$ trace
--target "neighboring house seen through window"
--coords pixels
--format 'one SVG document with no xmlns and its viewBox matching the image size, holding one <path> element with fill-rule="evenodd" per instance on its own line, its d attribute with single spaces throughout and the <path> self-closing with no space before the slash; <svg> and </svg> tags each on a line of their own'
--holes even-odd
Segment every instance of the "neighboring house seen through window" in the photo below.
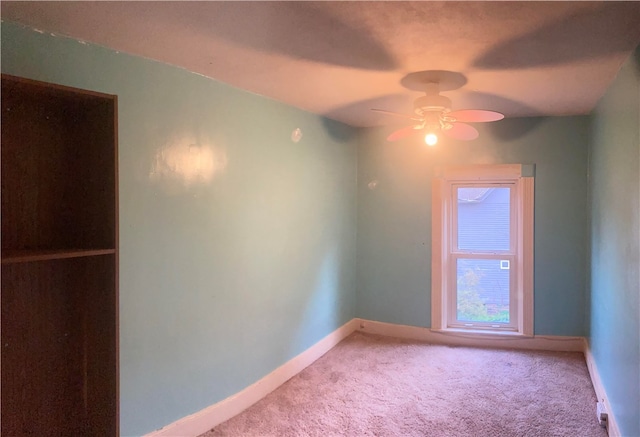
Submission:
<svg viewBox="0 0 640 437">
<path fill-rule="evenodd" d="M 432 329 L 498 333 L 512 335 L 533 335 L 533 166 L 511 165 L 483 165 L 443 169 L 433 182 Z"/>
</svg>

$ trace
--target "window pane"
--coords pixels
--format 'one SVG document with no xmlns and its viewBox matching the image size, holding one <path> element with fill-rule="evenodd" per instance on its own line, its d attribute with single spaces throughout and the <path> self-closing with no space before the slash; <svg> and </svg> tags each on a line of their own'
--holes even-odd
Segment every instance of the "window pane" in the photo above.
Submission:
<svg viewBox="0 0 640 437">
<path fill-rule="evenodd" d="M 457 188 L 457 209 L 458 249 L 467 250 L 489 251 L 510 249 L 510 188 L 472 187 Z"/>
<path fill-rule="evenodd" d="M 457 320 L 467 322 L 509 323 L 510 269 L 508 260 L 490 259 L 457 259 L 457 293 L 456 297 L 457 313 Z"/>
</svg>

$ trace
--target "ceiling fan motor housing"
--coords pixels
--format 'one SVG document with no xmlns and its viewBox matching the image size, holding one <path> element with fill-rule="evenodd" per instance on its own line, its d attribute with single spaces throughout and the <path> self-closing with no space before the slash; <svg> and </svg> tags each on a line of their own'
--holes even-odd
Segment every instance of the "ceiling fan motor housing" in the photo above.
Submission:
<svg viewBox="0 0 640 437">
<path fill-rule="evenodd" d="M 414 112 L 420 116 L 424 116 L 428 113 L 433 112 L 441 113 L 442 112 L 449 112 L 451 107 L 451 100 L 444 96 L 437 94 L 433 95 L 428 95 L 417 98 L 414 102 Z"/>
</svg>

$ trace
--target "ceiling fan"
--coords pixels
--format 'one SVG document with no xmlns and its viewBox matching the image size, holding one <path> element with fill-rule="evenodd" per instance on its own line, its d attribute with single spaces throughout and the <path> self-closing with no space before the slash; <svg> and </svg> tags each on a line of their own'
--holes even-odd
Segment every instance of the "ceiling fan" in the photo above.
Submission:
<svg viewBox="0 0 640 437">
<path fill-rule="evenodd" d="M 414 102 L 414 115 L 408 115 L 380 109 L 371 109 L 374 111 L 390 115 L 398 116 L 413 120 L 413 124 L 392 133 L 387 137 L 387 141 L 395 141 L 421 132 L 425 132 L 425 142 L 431 146 L 436 144 L 440 133 L 459 140 L 475 140 L 479 134 L 475 128 L 467 123 L 491 122 L 503 119 L 504 115 L 498 112 L 486 110 L 476 110 L 472 109 L 451 111 L 451 100 L 440 94 L 439 82 L 427 82 L 425 91 L 426 95 L 418 98 Z"/>
</svg>

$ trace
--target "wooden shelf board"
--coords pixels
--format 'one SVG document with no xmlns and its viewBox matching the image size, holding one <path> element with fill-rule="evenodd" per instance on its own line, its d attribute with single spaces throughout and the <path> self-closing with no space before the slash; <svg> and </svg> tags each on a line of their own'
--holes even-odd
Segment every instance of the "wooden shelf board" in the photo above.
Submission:
<svg viewBox="0 0 640 437">
<path fill-rule="evenodd" d="M 38 261 L 53 260 L 72 258 L 95 256 L 111 254 L 115 254 L 115 249 L 60 249 L 56 250 L 2 250 L 2 264 L 18 263 Z"/>
</svg>

